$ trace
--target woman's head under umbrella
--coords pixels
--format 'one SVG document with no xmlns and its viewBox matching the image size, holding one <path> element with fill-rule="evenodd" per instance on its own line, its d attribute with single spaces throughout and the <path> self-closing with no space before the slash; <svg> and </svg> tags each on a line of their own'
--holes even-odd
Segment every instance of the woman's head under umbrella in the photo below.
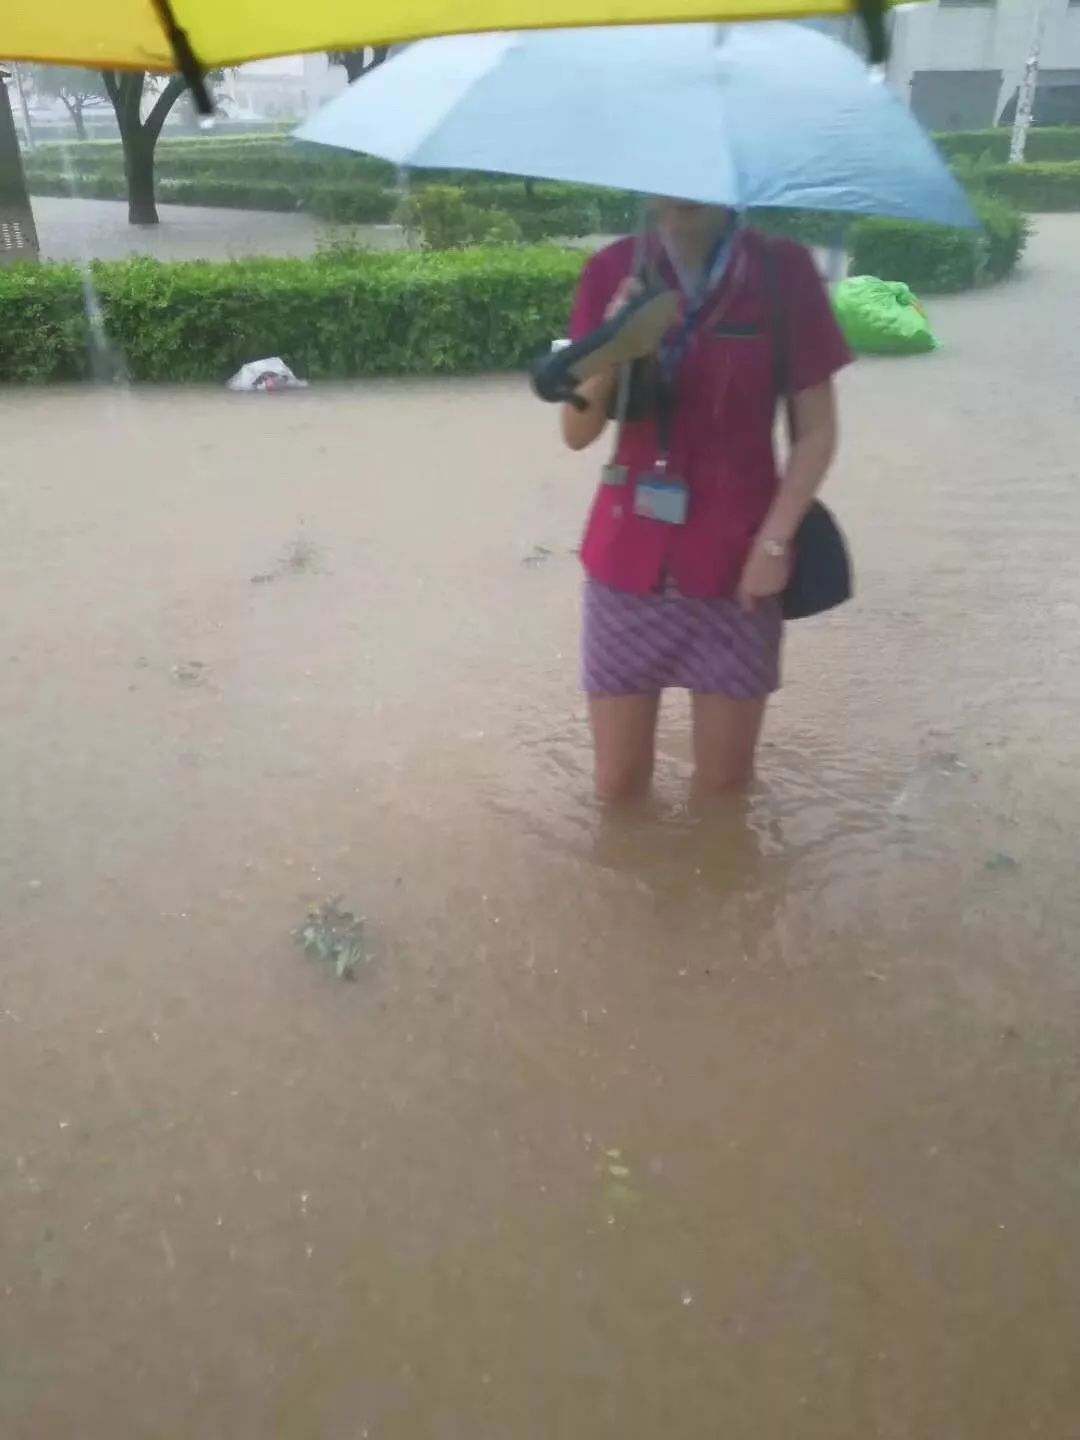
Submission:
<svg viewBox="0 0 1080 1440">
<path fill-rule="evenodd" d="M 648 207 L 651 218 L 665 238 L 680 248 L 692 253 L 706 250 L 718 241 L 730 224 L 735 212 L 731 208 L 668 197 L 652 197 Z"/>
</svg>

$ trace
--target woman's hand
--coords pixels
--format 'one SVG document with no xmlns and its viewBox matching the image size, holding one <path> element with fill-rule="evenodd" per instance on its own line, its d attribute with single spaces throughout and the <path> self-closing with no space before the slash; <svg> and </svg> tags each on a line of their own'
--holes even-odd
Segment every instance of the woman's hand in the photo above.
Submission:
<svg viewBox="0 0 1080 1440">
<path fill-rule="evenodd" d="M 758 601 L 779 595 L 787 586 L 791 573 L 792 559 L 789 545 L 781 555 L 770 554 L 761 539 L 758 539 L 751 550 L 743 569 L 736 592 L 736 597 L 742 609 L 748 612 L 753 610 Z"/>
<path fill-rule="evenodd" d="M 613 366 L 594 375 L 579 386 L 577 394 L 585 403 L 584 410 L 568 404 L 563 406 L 561 425 L 564 442 L 573 450 L 581 450 L 593 443 L 606 428 L 610 401 L 616 381 L 616 370 Z M 623 278 L 604 310 L 604 321 L 608 322 L 618 316 L 627 305 L 644 294 L 644 286 L 637 277 L 630 276 Z"/>
<path fill-rule="evenodd" d="M 578 387 L 578 395 L 585 403 L 584 410 L 568 404 L 562 407 L 561 427 L 564 441 L 569 448 L 576 451 L 584 449 L 596 440 L 606 427 L 609 404 L 616 380 L 616 370 L 612 368 L 597 373 Z M 605 322 L 615 318 L 626 306 L 644 292 L 640 281 L 631 276 L 624 279 L 615 291 L 604 312 Z"/>
</svg>

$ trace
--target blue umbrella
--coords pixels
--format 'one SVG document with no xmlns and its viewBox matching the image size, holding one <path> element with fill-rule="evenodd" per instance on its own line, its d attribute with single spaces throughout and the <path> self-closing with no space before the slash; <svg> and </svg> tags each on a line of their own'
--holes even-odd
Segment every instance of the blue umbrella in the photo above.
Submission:
<svg viewBox="0 0 1080 1440">
<path fill-rule="evenodd" d="M 701 24 L 457 36 L 418 42 L 337 97 L 296 132 L 301 139 L 377 155 L 403 166 L 482 170 L 596 185 L 741 208 L 790 207 L 978 226 L 972 207 L 931 141 L 905 105 L 853 50 L 812 28 L 774 22 L 723 27 Z"/>
</svg>

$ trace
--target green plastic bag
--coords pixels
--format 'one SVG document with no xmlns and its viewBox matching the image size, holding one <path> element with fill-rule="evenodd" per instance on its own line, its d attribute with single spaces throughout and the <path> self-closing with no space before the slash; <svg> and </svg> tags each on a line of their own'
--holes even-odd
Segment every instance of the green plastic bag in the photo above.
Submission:
<svg viewBox="0 0 1080 1440">
<path fill-rule="evenodd" d="M 856 276 L 843 281 L 833 291 L 833 306 L 848 344 L 856 353 L 890 355 L 925 353 L 940 347 L 924 311 L 912 291 L 902 282 L 884 281 L 872 276 Z"/>
</svg>

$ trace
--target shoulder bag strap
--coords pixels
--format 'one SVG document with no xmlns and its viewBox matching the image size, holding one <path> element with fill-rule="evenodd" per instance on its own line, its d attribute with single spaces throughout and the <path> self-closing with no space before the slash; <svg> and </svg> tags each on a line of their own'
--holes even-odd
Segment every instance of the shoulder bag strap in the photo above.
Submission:
<svg viewBox="0 0 1080 1440">
<path fill-rule="evenodd" d="M 776 249 L 772 240 L 765 238 L 762 249 L 765 287 L 768 302 L 773 364 L 774 393 L 778 401 L 782 400 L 789 445 L 796 439 L 796 425 L 793 401 L 790 390 L 787 326 Z"/>
</svg>

